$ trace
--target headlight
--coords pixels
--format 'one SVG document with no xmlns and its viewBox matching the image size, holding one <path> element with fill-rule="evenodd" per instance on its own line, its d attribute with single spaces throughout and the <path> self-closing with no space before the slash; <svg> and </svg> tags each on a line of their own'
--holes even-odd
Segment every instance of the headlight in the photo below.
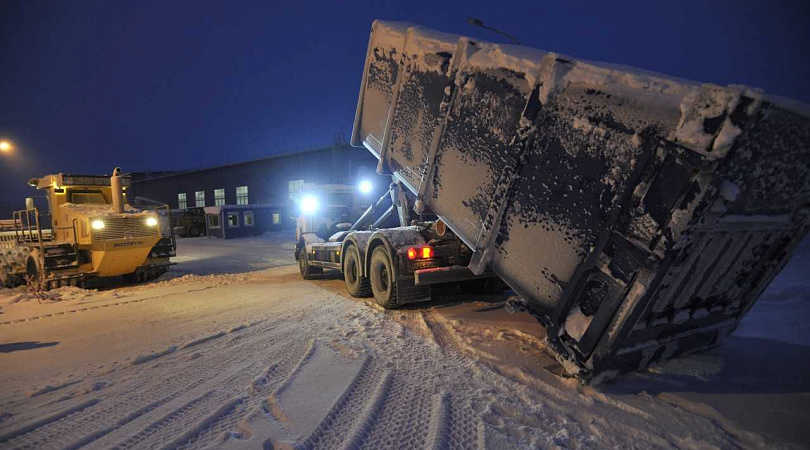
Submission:
<svg viewBox="0 0 810 450">
<path fill-rule="evenodd" d="M 102 220 L 96 219 L 91 222 L 91 228 L 95 230 L 100 230 L 105 228 L 105 224 Z"/>
<path fill-rule="evenodd" d="M 146 225 L 150 227 L 154 227 L 158 225 L 158 220 L 154 217 L 150 217 L 146 219 Z"/>
<path fill-rule="evenodd" d="M 317 198 L 311 196 L 307 196 L 302 198 L 300 204 L 302 213 L 307 214 L 311 214 L 318 210 L 318 202 Z"/>
<path fill-rule="evenodd" d="M 373 187 L 373 186 L 371 182 L 372 181 L 364 180 L 360 182 L 358 186 L 359 190 L 362 194 L 367 194 L 371 192 Z"/>
</svg>

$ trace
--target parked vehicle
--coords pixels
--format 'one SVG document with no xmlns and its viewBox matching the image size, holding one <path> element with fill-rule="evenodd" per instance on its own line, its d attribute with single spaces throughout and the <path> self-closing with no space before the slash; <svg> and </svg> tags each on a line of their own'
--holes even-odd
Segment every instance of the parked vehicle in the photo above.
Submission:
<svg viewBox="0 0 810 450">
<path fill-rule="evenodd" d="M 184 209 L 174 209 L 171 211 L 172 221 L 172 228 L 175 234 L 182 237 L 198 237 L 206 234 L 206 225 L 204 207 L 192 207 Z"/>
<path fill-rule="evenodd" d="M 391 206 L 382 215 L 399 214 L 399 227 L 387 229 L 385 221 L 367 218 L 382 211 L 377 203 L 351 229 L 324 239 L 304 233 L 299 256 L 305 278 L 309 266 L 321 266 L 342 270 L 351 295 L 372 295 L 384 307 L 394 307 L 423 298 L 425 285 L 494 272 L 522 299 L 509 304 L 536 317 L 547 328 L 547 345 L 568 372 L 585 382 L 596 382 L 616 374 L 716 345 L 730 335 L 809 230 L 810 210 L 810 108 L 739 85 L 724 87 L 681 80 L 624 67 L 585 61 L 517 46 L 492 44 L 399 23 L 376 21 L 372 26 L 351 144 L 365 147 L 381 160 L 377 172 L 392 174 Z"/>
</svg>

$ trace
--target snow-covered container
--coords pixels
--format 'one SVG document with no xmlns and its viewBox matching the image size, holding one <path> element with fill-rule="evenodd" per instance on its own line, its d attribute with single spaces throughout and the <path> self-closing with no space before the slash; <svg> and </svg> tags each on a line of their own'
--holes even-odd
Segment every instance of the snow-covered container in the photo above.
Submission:
<svg viewBox="0 0 810 450">
<path fill-rule="evenodd" d="M 435 213 L 475 252 L 469 268 L 479 274 L 489 266 L 526 302 L 525 307 L 548 327 L 548 343 L 568 370 L 587 382 L 717 344 L 732 331 L 787 260 L 808 229 L 810 208 L 810 122 L 806 107 L 740 85 L 724 87 L 681 80 L 636 69 L 586 61 L 523 47 L 483 42 L 400 23 L 375 21 L 372 27 L 351 144 L 365 147 L 380 159 L 379 173 L 393 173 L 417 195 L 416 212 Z"/>
</svg>

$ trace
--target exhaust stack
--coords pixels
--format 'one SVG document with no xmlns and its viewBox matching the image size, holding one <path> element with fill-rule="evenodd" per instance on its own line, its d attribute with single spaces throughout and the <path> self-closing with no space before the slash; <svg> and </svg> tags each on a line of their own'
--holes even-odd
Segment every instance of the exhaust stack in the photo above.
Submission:
<svg viewBox="0 0 810 450">
<path fill-rule="evenodd" d="M 123 209 L 124 203 L 122 187 L 121 182 L 121 171 L 120 167 L 116 167 L 113 172 L 111 179 L 112 202 L 113 206 L 114 213 L 119 214 L 123 213 Z"/>
</svg>

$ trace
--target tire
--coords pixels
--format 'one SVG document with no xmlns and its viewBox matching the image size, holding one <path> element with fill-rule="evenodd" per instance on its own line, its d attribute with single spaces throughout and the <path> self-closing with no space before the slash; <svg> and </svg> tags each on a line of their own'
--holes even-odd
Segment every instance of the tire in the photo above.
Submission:
<svg viewBox="0 0 810 450">
<path fill-rule="evenodd" d="M 361 275 L 361 269 L 359 253 L 356 245 L 350 245 L 347 249 L 344 256 L 343 267 L 344 280 L 348 293 L 354 297 L 362 298 L 371 296 L 372 291 L 369 279 Z"/>
<path fill-rule="evenodd" d="M 196 226 L 195 225 L 191 225 L 187 228 L 186 232 L 187 236 L 192 237 L 198 237 L 202 234 L 201 233 L 200 229 Z"/>
<path fill-rule="evenodd" d="M 31 284 L 37 289 L 44 291 L 50 290 L 50 284 L 46 278 L 46 277 L 40 256 L 39 250 L 33 250 L 26 259 L 26 276 L 31 280 Z"/>
<path fill-rule="evenodd" d="M 375 301 L 381 306 L 386 309 L 392 309 L 398 306 L 397 301 L 397 292 L 392 263 L 387 250 L 385 246 L 381 245 L 374 249 L 371 259 L 370 270 L 370 282 Z"/>
<path fill-rule="evenodd" d="M 299 268 L 301 275 L 303 279 L 308 280 L 314 278 L 313 275 L 322 273 L 322 269 L 319 267 L 313 267 L 309 265 L 308 260 L 307 254 L 305 246 L 301 246 L 301 248 L 299 251 Z"/>
</svg>

